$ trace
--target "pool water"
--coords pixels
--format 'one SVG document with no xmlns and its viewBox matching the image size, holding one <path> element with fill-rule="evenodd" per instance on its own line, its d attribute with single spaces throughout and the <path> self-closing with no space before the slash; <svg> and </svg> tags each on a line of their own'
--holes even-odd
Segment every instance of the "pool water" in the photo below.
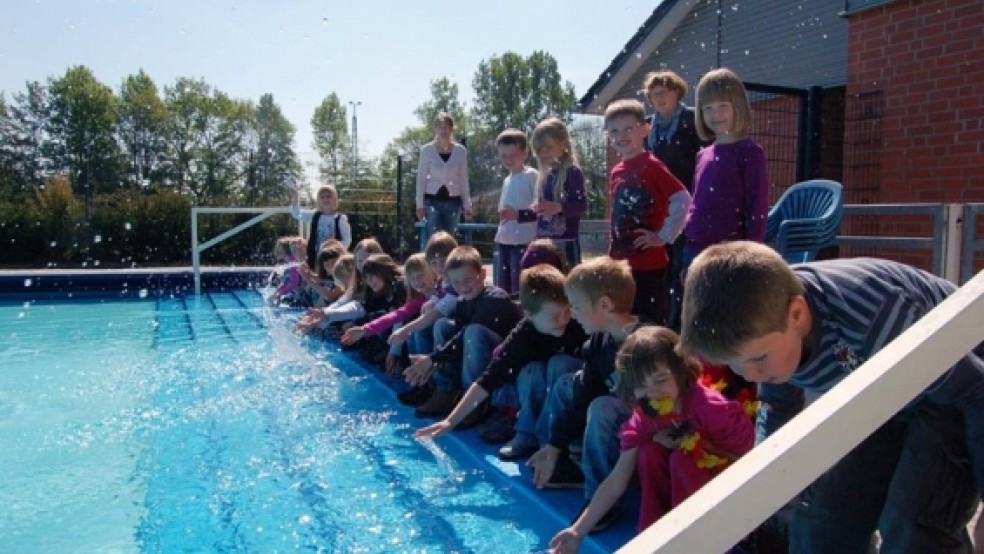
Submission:
<svg viewBox="0 0 984 554">
<path fill-rule="evenodd" d="M 517 468 L 494 462 L 453 436 L 431 441 L 413 440 L 412 431 L 420 424 L 375 375 L 328 344 L 290 333 L 292 314 L 268 310 L 255 290 L 209 293 L 203 297 L 0 304 L 0 533 L 4 552 L 543 552 L 551 536 L 566 524 L 570 514 L 559 515 L 526 487 L 516 486 Z M 581 552 L 612 550 L 589 539 Z"/>
</svg>

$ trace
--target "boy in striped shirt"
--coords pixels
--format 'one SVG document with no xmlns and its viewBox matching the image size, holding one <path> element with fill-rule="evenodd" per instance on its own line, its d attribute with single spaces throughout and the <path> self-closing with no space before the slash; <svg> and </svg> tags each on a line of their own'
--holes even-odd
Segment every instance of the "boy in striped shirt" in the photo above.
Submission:
<svg viewBox="0 0 984 554">
<path fill-rule="evenodd" d="M 737 241 L 711 247 L 697 257 L 686 276 L 682 320 L 681 347 L 685 352 L 727 365 L 747 379 L 759 382 L 758 440 L 762 440 L 803 409 L 805 392 L 817 395 L 830 391 L 845 377 L 957 289 L 951 282 L 909 266 L 886 260 L 860 258 L 834 260 L 788 266 L 776 252 L 760 243 Z M 968 552 L 972 549 L 966 527 L 981 498 L 984 474 L 984 342 L 814 482 L 793 501 L 789 525 L 790 551 L 800 553 L 866 552 L 876 529 L 880 530 L 883 552 Z M 978 552 L 984 552 L 984 522 L 975 529 Z"/>
</svg>

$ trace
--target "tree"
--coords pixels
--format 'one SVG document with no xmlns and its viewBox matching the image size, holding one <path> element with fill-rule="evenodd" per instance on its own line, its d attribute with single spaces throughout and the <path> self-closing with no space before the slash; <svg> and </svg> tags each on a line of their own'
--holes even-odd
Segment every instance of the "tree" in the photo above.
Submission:
<svg viewBox="0 0 984 554">
<path fill-rule="evenodd" d="M 471 114 L 486 127 L 492 130 L 501 130 L 511 126 L 528 131 L 532 130 L 536 123 L 553 114 L 567 119 L 576 102 L 573 86 L 568 80 L 562 83 L 555 59 L 547 52 L 537 51 L 526 58 L 512 52 L 507 52 L 501 56 L 481 61 L 472 83 L 477 97 Z"/>
<path fill-rule="evenodd" d="M 168 157 L 168 137 L 171 118 L 154 82 L 144 71 L 140 70 L 138 74 L 128 76 L 122 84 L 120 90 L 118 131 L 120 140 L 127 152 L 131 175 L 135 183 L 142 184 L 145 179 L 156 178 L 159 182 L 163 177 L 162 173 Z"/>
<path fill-rule="evenodd" d="M 229 198 L 234 192 L 235 185 L 243 182 L 246 152 L 244 138 L 253 121 L 255 109 L 250 102 L 235 100 L 199 79 L 179 78 L 173 87 L 165 87 L 165 102 L 172 119 L 169 150 L 173 156 L 169 167 L 179 191 L 187 190 L 194 195 L 198 204 L 207 204 L 218 199 Z"/>
<path fill-rule="evenodd" d="M 329 182 L 337 184 L 341 176 L 345 174 L 344 164 L 347 157 L 346 152 L 350 144 L 350 140 L 347 122 L 347 114 L 336 93 L 331 92 L 315 110 L 311 120 L 314 138 L 312 144 L 320 158 L 319 173 Z"/>
<path fill-rule="evenodd" d="M 425 128 L 431 129 L 438 113 L 446 112 L 456 119 L 456 129 L 461 127 L 458 120 L 464 116 L 464 105 L 458 100 L 459 89 L 457 84 L 452 83 L 446 76 L 430 82 L 431 99 L 425 102 L 413 111 Z"/>
<path fill-rule="evenodd" d="M 27 83 L 25 92 L 13 94 L 14 104 L 8 105 L 0 95 L 0 170 L 2 174 L 0 184 L 5 192 L 15 197 L 40 188 L 46 176 L 46 160 L 42 151 L 46 137 L 44 130 L 48 115 L 48 95 L 46 90 L 38 81 Z"/>
<path fill-rule="evenodd" d="M 63 77 L 57 79 L 49 78 L 48 91 L 50 95 L 49 114 L 45 131 L 49 139 L 45 144 L 45 154 L 51 161 L 53 170 L 71 175 L 73 190 L 77 193 L 83 192 L 88 196 L 97 192 L 108 192 L 114 190 L 120 182 L 120 152 L 116 141 L 117 101 L 111 89 L 98 81 L 86 66 L 76 66 L 69 69 Z"/>
<path fill-rule="evenodd" d="M 289 122 L 273 99 L 272 94 L 268 93 L 261 96 L 255 115 L 255 126 L 258 148 L 254 162 L 261 170 L 255 182 L 259 200 L 285 203 L 289 199 L 285 185 L 297 182 L 301 176 L 301 165 L 292 147 L 295 131 L 294 126 Z"/>
</svg>

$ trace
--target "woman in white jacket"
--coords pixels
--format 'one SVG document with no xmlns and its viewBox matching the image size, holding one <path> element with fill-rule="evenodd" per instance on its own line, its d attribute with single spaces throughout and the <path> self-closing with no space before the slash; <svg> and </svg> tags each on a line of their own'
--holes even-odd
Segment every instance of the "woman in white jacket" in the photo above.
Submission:
<svg viewBox="0 0 984 554">
<path fill-rule="evenodd" d="M 435 139 L 421 148 L 418 168 L 416 192 L 416 215 L 419 220 L 426 220 L 428 236 L 439 230 L 455 235 L 462 211 L 466 219 L 472 216 L 468 177 L 467 154 L 465 147 L 453 140 L 454 121 L 449 114 L 442 112 L 436 116 L 434 123 Z"/>
</svg>

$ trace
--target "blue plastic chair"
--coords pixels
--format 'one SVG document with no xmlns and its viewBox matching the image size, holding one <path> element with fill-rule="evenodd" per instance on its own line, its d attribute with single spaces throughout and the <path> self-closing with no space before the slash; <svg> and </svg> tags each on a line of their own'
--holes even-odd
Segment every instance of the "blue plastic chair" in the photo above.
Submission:
<svg viewBox="0 0 984 554">
<path fill-rule="evenodd" d="M 820 249 L 833 243 L 839 232 L 843 216 L 843 202 L 842 185 L 834 181 L 818 179 L 797 183 L 785 191 L 778 201 L 769 211 L 766 235 L 766 242 L 772 245 L 788 263 L 798 263 L 807 262 L 815 259 Z"/>
</svg>

